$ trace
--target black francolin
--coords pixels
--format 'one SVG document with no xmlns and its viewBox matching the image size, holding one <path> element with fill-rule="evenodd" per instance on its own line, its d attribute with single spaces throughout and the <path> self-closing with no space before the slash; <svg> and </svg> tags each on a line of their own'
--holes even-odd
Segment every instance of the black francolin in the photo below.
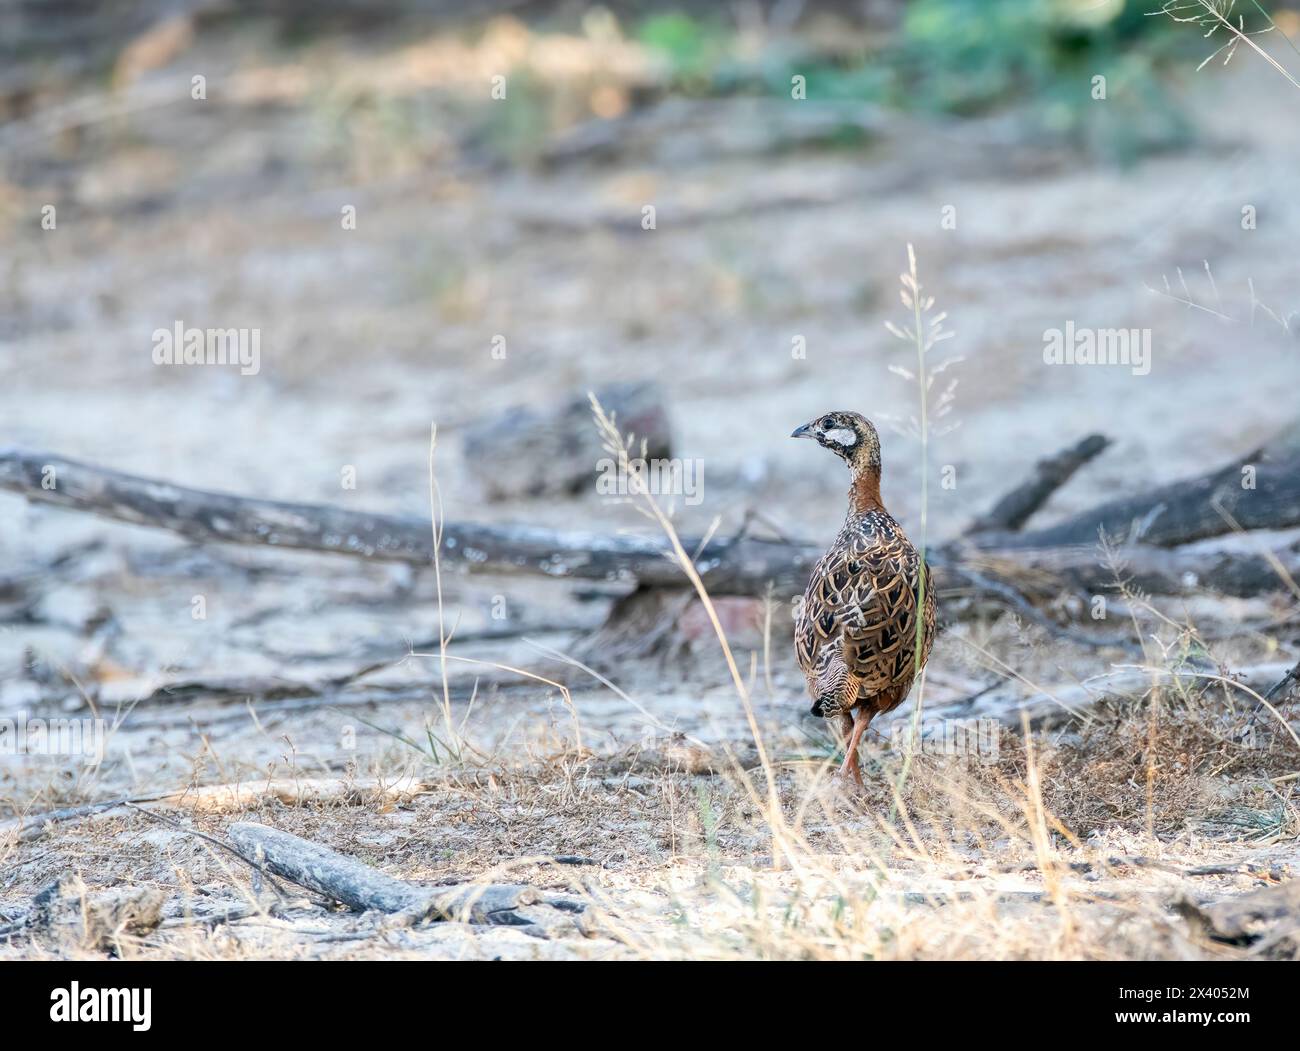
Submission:
<svg viewBox="0 0 1300 1051">
<path fill-rule="evenodd" d="M 862 784 L 857 755 L 859 741 L 875 716 L 893 710 L 907 697 L 914 679 L 929 657 L 934 635 L 935 603 L 928 572 L 920 588 L 921 556 L 880 500 L 881 459 L 879 437 L 871 422 L 857 413 L 836 411 L 795 429 L 791 437 L 809 437 L 843 458 L 849 464 L 851 480 L 847 518 L 835 541 L 815 566 L 795 619 L 795 649 L 813 701 L 812 714 L 826 718 L 839 717 L 847 748 L 840 772 Z"/>
</svg>

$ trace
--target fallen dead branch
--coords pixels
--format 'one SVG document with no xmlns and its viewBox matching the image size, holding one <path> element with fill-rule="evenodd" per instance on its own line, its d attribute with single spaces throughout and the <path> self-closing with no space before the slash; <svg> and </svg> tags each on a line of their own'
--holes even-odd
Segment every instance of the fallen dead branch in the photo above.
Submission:
<svg viewBox="0 0 1300 1051">
<path fill-rule="evenodd" d="M 966 530 L 967 534 L 1018 530 L 1038 510 L 1045 504 L 1052 494 L 1069 480 L 1075 472 L 1102 452 L 1111 444 L 1111 440 L 1100 434 L 1092 434 L 1066 449 L 1037 463 L 1032 476 L 1000 499 L 989 511 L 974 521 Z"/>
<path fill-rule="evenodd" d="M 1177 910 L 1207 938 L 1229 944 L 1252 947 L 1257 953 L 1270 953 L 1292 958 L 1300 948 L 1296 933 L 1300 926 L 1300 880 L 1292 880 L 1274 886 L 1270 886 L 1204 907 L 1184 898 L 1176 903 Z"/>
<path fill-rule="evenodd" d="M 235 823 L 227 830 L 231 840 L 242 856 L 252 863 L 294 883 L 361 911 L 375 910 L 386 913 L 397 913 L 427 907 L 430 897 L 427 891 L 384 874 L 364 864 L 296 836 L 255 823 Z"/>
<path fill-rule="evenodd" d="M 0 487 L 40 502 L 144 526 L 165 529 L 197 541 L 256 544 L 429 566 L 433 557 L 431 533 L 424 518 L 352 511 L 332 506 L 263 500 L 185 487 L 97 467 L 53 455 L 11 450 L 0 453 Z M 1056 527 L 1028 533 L 988 532 L 932 550 L 930 558 L 939 590 L 961 589 L 1006 604 L 1006 587 L 1019 591 L 1013 580 L 988 569 L 996 564 L 1057 574 L 1058 582 L 1092 592 L 1113 586 L 1113 570 L 1096 554 L 1097 527 L 1123 535 L 1134 524 L 1125 514 L 1146 516 L 1148 541 L 1154 524 L 1182 521 L 1184 539 L 1226 533 L 1230 523 L 1208 503 L 1217 494 L 1242 526 L 1275 528 L 1300 523 L 1300 456 L 1259 467 L 1255 503 L 1223 494 L 1229 471 L 1215 472 L 1216 483 L 1190 484 L 1193 494 L 1171 494 L 1153 522 L 1151 501 L 1143 497 L 1108 505 Z M 445 522 L 442 529 L 441 564 L 471 573 L 518 574 L 680 589 L 687 581 L 666 539 L 505 525 Z M 711 594 L 761 596 L 772 587 L 776 593 L 797 594 L 820 552 L 816 545 L 746 536 L 682 539 Z M 1276 566 L 1265 556 L 1232 552 L 1170 552 L 1145 544 L 1129 544 L 1118 551 L 1142 588 L 1153 593 L 1178 594 L 1209 587 L 1230 594 L 1253 594 L 1281 586 Z M 1300 571 L 1300 552 L 1282 551 L 1275 556 L 1286 571 Z M 1158 543 L 1173 542 L 1176 536 L 1167 523 L 1154 533 Z M 998 579 L 1001 587 L 989 589 L 989 579 Z"/>
<path fill-rule="evenodd" d="M 426 783 L 410 776 L 391 780 L 315 778 L 286 779 L 192 787 L 174 792 L 123 797 L 14 818 L 0 824 L 0 845 L 11 839 L 24 844 L 37 839 L 51 826 L 90 817 L 103 817 L 117 810 L 147 804 L 206 813 L 234 813 L 274 800 L 290 807 L 322 802 L 360 804 L 381 801 L 406 802 L 426 790 Z"/>
<path fill-rule="evenodd" d="M 1230 596 L 1247 597 L 1284 589 L 1285 581 L 1279 570 L 1295 579 L 1300 567 L 1300 550 L 1283 548 L 1265 555 L 1233 550 L 1202 550 L 1168 549 L 1142 544 L 1129 544 L 1113 548 L 1114 564 L 1133 587 L 1151 594 L 1184 595 L 1199 591 L 1211 591 Z M 1103 593 L 1113 590 L 1116 581 L 1111 564 L 1100 556 L 1096 543 L 1052 547 L 984 550 L 983 555 L 1017 569 L 1047 573 L 1060 583 L 1086 593 Z M 966 552 L 965 561 L 976 561 L 974 552 Z"/>
<path fill-rule="evenodd" d="M 122 940 L 141 937 L 160 925 L 166 893 L 155 887 L 141 886 L 91 892 L 78 876 L 64 875 L 45 887 L 33 897 L 30 909 L 21 921 L 0 928 L 0 937 L 35 934 L 74 946 L 79 951 L 119 951 Z"/>
<path fill-rule="evenodd" d="M 0 823 L 0 846 L 9 843 L 27 843 L 39 838 L 48 828 L 55 825 L 88 817 L 106 814 L 134 803 L 151 802 L 160 799 L 158 795 L 145 796 L 120 797 L 95 803 L 62 808 L 33 815 L 20 816 Z"/>
<path fill-rule="evenodd" d="M 992 532 L 975 535 L 975 543 L 1008 548 L 1025 547 L 1045 548 L 1096 543 L 1100 530 L 1122 542 L 1137 542 L 1158 547 L 1171 547 L 1229 533 L 1234 522 L 1243 529 L 1284 529 L 1300 525 L 1300 452 L 1289 438 L 1255 450 L 1207 474 L 1180 480 L 1137 495 L 1105 502 L 1055 525 L 1025 533 Z"/>
<path fill-rule="evenodd" d="M 375 911 L 398 916 L 400 921 L 410 926 L 429 918 L 481 924 L 532 925 L 515 910 L 527 905 L 548 904 L 533 887 L 502 884 L 470 884 L 448 888 L 426 888 L 390 877 L 369 866 L 320 845 L 282 831 L 253 823 L 235 823 L 227 830 L 232 841 L 246 858 L 282 878 L 361 911 Z M 568 911 L 581 906 L 565 901 L 560 905 Z"/>
<path fill-rule="evenodd" d="M 255 499 L 185 487 L 101 468 L 52 455 L 11 450 L 0 454 L 0 487 L 20 494 L 28 499 L 138 525 L 169 530 L 196 541 L 255 544 L 429 566 L 433 560 L 432 539 L 427 518 L 350 511 L 336 507 Z M 668 546 L 662 540 L 528 527 L 446 522 L 442 528 L 441 563 L 454 569 L 503 574 L 530 573 L 559 578 L 682 586 L 680 570 L 667 561 Z M 793 567 L 788 544 L 746 540 L 739 551 L 715 540 L 700 557 L 715 564 L 720 578 L 769 579 L 790 575 Z M 800 562 L 809 568 L 816 555 L 810 546 Z"/>
<path fill-rule="evenodd" d="M 197 787 L 157 797 L 154 801 L 159 805 L 207 813 L 225 813 L 238 812 L 274 800 L 288 806 L 301 806 L 307 803 L 327 803 L 359 805 L 376 802 L 407 802 L 428 789 L 425 782 L 409 775 L 389 781 L 375 778 L 359 779 L 313 778 L 279 779 L 246 783 L 237 783 Z"/>
</svg>

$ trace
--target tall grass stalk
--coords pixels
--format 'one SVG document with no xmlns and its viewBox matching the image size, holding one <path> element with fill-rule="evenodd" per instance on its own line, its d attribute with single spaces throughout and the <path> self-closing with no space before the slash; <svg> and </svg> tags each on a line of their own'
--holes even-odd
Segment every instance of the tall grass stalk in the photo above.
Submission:
<svg viewBox="0 0 1300 1051">
<path fill-rule="evenodd" d="M 914 642 L 914 679 L 916 691 L 909 743 L 897 786 L 900 793 L 910 771 L 912 757 L 918 745 L 924 702 L 924 671 L 922 661 L 926 591 L 929 582 L 925 559 L 928 540 L 929 442 L 931 427 L 930 392 L 939 374 L 960 359 L 951 358 L 931 368 L 926 357 L 936 345 L 952 337 L 953 333 L 944 329 L 945 311 L 931 315 L 935 302 L 933 297 L 924 294 L 919 278 L 914 247 L 910 242 L 907 246 L 908 270 L 900 275 L 900 300 L 912 313 L 912 326 L 901 328 L 889 321 L 884 322 L 887 330 L 898 339 L 913 344 L 916 354 L 916 372 L 896 367 L 892 370 L 906 379 L 916 379 L 919 411 L 912 421 L 920 446 L 920 523 L 916 546 L 919 554 L 917 581 L 916 630 Z M 954 382 L 940 394 L 935 418 L 949 411 Z"/>
<path fill-rule="evenodd" d="M 749 689 L 740 671 L 713 603 L 692 558 L 686 551 L 671 520 L 659 504 L 629 453 L 630 438 L 625 439 L 613 418 L 606 413 L 593 392 L 589 396 L 596 425 L 606 451 L 617 458 L 620 467 L 627 474 L 633 494 L 641 498 L 649 514 L 659 525 L 671 545 L 675 561 L 683 571 L 700 600 L 717 638 L 746 718 L 765 777 L 767 790 L 766 807 L 770 811 L 774 843 L 785 838 L 778 833 L 784 826 L 774 773 L 753 708 Z"/>
</svg>

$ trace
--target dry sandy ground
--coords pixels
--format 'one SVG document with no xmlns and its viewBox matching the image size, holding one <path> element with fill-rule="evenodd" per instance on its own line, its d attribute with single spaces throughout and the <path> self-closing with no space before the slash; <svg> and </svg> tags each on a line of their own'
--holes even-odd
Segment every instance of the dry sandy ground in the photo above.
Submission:
<svg viewBox="0 0 1300 1051">
<path fill-rule="evenodd" d="M 955 467 L 956 488 L 931 487 L 931 535 L 953 533 L 1038 457 L 1097 429 L 1116 444 L 1053 499 L 1042 520 L 1221 463 L 1292 419 L 1298 343 L 1260 310 L 1251 325 L 1249 291 L 1283 319 L 1295 311 L 1298 216 L 1291 208 L 1300 142 L 1285 85 L 1242 64 L 1188 85 L 1203 131 L 1198 148 L 1118 171 L 1017 137 L 1012 120 L 941 126 L 889 118 L 866 150 L 754 152 L 725 129 L 765 125 L 748 101 L 667 110 L 667 131 L 606 163 L 502 168 L 458 154 L 457 96 L 430 96 L 431 125 L 418 134 L 389 129 L 381 106 L 356 103 L 328 48 L 282 60 L 255 41 L 201 52 L 207 68 L 289 86 L 286 104 L 182 103 L 36 141 L 4 157 L 0 440 L 208 488 L 426 514 L 429 423 L 439 424 L 438 474 L 447 518 L 488 518 L 607 530 L 652 528 L 645 518 L 587 492 L 570 501 L 488 504 L 458 456 L 461 426 L 510 403 L 547 403 L 616 379 L 654 377 L 668 391 L 679 455 L 704 462 L 704 502 L 678 510 L 684 530 L 735 529 L 750 508 L 788 535 L 828 538 L 843 511 L 841 466 L 786 434 L 832 406 L 907 420 L 915 387 L 890 371 L 913 353 L 886 333 L 908 242 L 956 334 L 954 430 L 931 439 L 931 470 Z M 449 883 L 497 871 L 586 900 L 584 919 L 534 933 L 446 924 L 394 933 L 318 905 L 276 906 L 232 860 L 180 828 L 129 810 L 60 825 L 0 852 L 0 924 L 26 916 L 33 891 L 72 871 L 94 892 L 125 882 L 165 890 L 167 920 L 152 934 L 116 937 L 114 952 L 168 955 L 558 955 L 1185 956 L 1262 952 L 1207 943 L 1173 907 L 1182 895 L 1202 902 L 1257 886 L 1260 875 L 1185 875 L 1209 863 L 1250 864 L 1267 879 L 1295 862 L 1296 815 L 1285 754 L 1207 763 L 1212 747 L 1175 752 L 1164 803 L 1147 798 L 1142 764 L 1124 772 L 1141 801 L 1061 806 L 1082 823 L 1037 840 L 1023 763 L 995 793 L 1008 825 L 975 833 L 968 789 L 907 789 L 933 822 L 909 830 L 885 790 L 899 767 L 882 752 L 868 806 L 823 799 L 814 774 L 830 752 L 823 728 L 808 718 L 778 615 L 767 662 L 761 632 L 736 623 L 742 669 L 754 669 L 756 715 L 779 767 L 781 810 L 800 831 L 796 865 L 736 777 L 688 773 L 700 754 L 753 753 L 746 717 L 704 631 L 673 661 L 630 664 L 614 676 L 625 697 L 578 674 L 571 704 L 552 687 L 475 664 L 451 668 L 452 724 L 473 748 L 450 749 L 436 658 L 403 656 L 437 649 L 433 574 L 281 553 L 210 548 L 0 497 L 0 715 L 86 714 L 86 695 L 116 725 L 106 764 L 92 771 L 33 756 L 0 758 L 0 794 L 17 814 L 99 799 L 286 778 L 416 778 L 428 788 L 397 800 L 257 802 L 218 812 L 159 811 L 214 835 L 239 814 L 321 840 L 404 878 Z M 539 647 L 569 649 L 604 617 L 611 591 L 479 578 L 444 582 L 455 654 L 555 675 L 565 667 Z M 955 628 L 935 649 L 926 703 L 968 695 L 1014 668 L 1022 689 L 1080 681 L 1132 656 L 1075 649 L 1005 619 Z M 1296 659 L 1295 625 L 1258 630 L 1290 609 L 1278 596 L 1167 608 L 1218 638 L 1213 653 L 1230 667 Z M 261 373 L 154 367 L 150 334 L 176 322 L 262 329 Z M 1151 328 L 1152 371 L 1044 366 L 1043 330 L 1066 325 Z M 917 521 L 920 453 L 914 437 L 886 431 L 885 499 L 906 524 Z M 104 951 L 81 935 L 18 937 L 0 952 L 21 955 Z M 348 67 L 401 95 L 403 64 L 380 53 Z M 1236 320 L 1224 320 L 1149 291 L 1182 270 L 1197 299 Z M 255 902 L 261 911 L 230 923 L 190 922 L 185 916 Z M 42 232 L 31 218 L 48 199 L 60 201 L 57 231 Z M 1106 794 L 1076 763 L 1066 795 Z M 950 762 L 924 759 L 921 786 L 945 781 Z M 355 682 L 323 687 L 375 662 L 393 662 Z M 1169 867 L 1104 865 L 1107 858 L 1141 856 Z M 656 204 L 658 229 L 639 229 L 642 204 Z M 579 854 L 596 866 L 521 860 Z M 340 228 L 342 206 L 357 207 L 357 229 Z M 1257 208 L 1258 229 L 1241 229 L 1242 206 Z M 1089 871 L 1053 868 L 1057 849 Z M 940 228 L 943 206 L 957 207 L 957 229 Z"/>
</svg>

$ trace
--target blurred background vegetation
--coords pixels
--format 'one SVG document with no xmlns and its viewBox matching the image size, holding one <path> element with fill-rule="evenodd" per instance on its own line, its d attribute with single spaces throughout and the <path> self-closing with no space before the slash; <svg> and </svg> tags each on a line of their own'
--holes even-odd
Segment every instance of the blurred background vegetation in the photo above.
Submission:
<svg viewBox="0 0 1300 1051">
<path fill-rule="evenodd" d="M 1013 109 L 1026 134 L 1079 147 L 1100 158 L 1127 164 L 1144 153 L 1187 145 L 1194 133 L 1194 120 L 1180 106 L 1176 83 L 1222 40 L 1207 44 L 1196 29 L 1157 14 L 1160 0 L 879 0 L 711 4 L 679 0 L 606 3 L 406 0 L 375 4 L 359 0 L 245 2 L 241 0 L 10 0 L 0 13 L 0 118 L 21 118 L 46 91 L 77 78 L 120 84 L 165 63 L 200 33 L 239 34 L 270 26 L 282 48 L 306 48 L 344 36 L 359 44 L 418 38 L 431 32 L 458 35 L 468 47 L 501 30 L 502 19 L 542 36 L 579 37 L 621 50 L 621 70 L 596 70 L 581 84 L 531 69 L 527 58 L 503 71 L 529 103 L 500 114 L 483 109 L 479 145 L 513 163 L 534 159 L 547 136 L 583 117 L 615 117 L 666 94 L 703 98 L 742 95 L 788 97 L 795 74 L 805 77 L 810 101 L 864 103 L 946 117 L 982 115 Z M 381 106 L 368 99 L 346 99 L 348 110 L 376 105 L 375 120 L 381 135 L 419 137 L 428 115 L 417 96 Z M 1112 104 L 1101 119 L 1089 113 L 1091 77 L 1105 74 Z M 847 119 L 835 132 L 849 146 L 861 139 L 861 125 Z M 1300 22 L 1288 5 L 1273 5 L 1272 12 L 1285 31 Z M 1252 1 L 1237 10 L 1257 29 L 1267 16 Z"/>
<path fill-rule="evenodd" d="M 1040 368 L 1042 332 L 1067 315 L 1125 327 L 1167 326 L 1172 361 L 1183 339 L 1209 399 L 1223 395 L 1207 378 L 1222 336 L 1191 328 L 1204 312 L 1151 290 L 1215 267 L 1200 296 L 1247 288 L 1286 319 L 1296 310 L 1289 258 L 1293 89 L 1253 52 L 1197 70 L 1225 39 L 1159 13 L 1160 0 L 738 0 L 723 4 L 678 0 L 386 0 L 9 0 L 0 13 L 0 363 L 46 390 L 56 354 L 69 363 L 57 380 L 114 414 L 111 393 L 83 366 L 90 346 L 109 379 L 156 393 L 162 415 L 176 389 L 203 405 L 236 396 L 218 375 L 159 373 L 138 341 L 174 318 L 225 317 L 267 332 L 265 381 L 237 388 L 251 427 L 299 437 L 286 417 L 257 407 L 273 391 L 298 390 L 315 427 L 323 418 L 312 399 L 329 389 L 341 427 L 363 386 L 387 406 L 371 442 L 425 441 L 430 412 L 449 426 L 546 391 L 557 400 L 615 380 L 663 374 L 691 446 L 725 464 L 738 450 L 713 401 L 735 407 L 742 386 L 775 443 L 841 389 L 844 370 L 862 370 L 858 404 L 892 413 L 884 319 L 896 305 L 896 271 L 909 242 L 943 274 L 944 307 L 960 313 L 964 352 L 1001 365 L 963 379 L 968 437 L 987 409 L 983 466 L 997 480 L 1003 428 L 1046 389 L 1062 401 L 1035 424 L 1047 435 L 1065 428 L 1063 412 L 1091 412 L 1073 377 Z M 25 405 L 29 441 L 76 450 L 78 440 L 59 428 L 112 429 Z M 1097 405 L 1128 397 L 1135 413 L 1169 404 L 1161 389 L 1095 377 Z M 764 482 L 787 495 L 777 467 L 732 466 L 737 498 Z M 1250 0 L 1234 5 L 1250 32 L 1268 28 L 1268 16 Z M 1269 6 L 1284 33 L 1300 28 L 1294 3 Z M 1290 42 L 1276 33 L 1254 39 L 1294 66 Z M 659 208 L 659 237 L 640 237 L 647 202 Z M 355 457 L 360 431 L 342 427 L 339 456 Z M 486 352 L 497 333 L 511 337 L 509 363 Z M 1241 208 L 1248 203 L 1266 219 L 1245 236 Z M 817 350 L 809 362 L 790 357 L 796 334 Z M 59 237 L 40 225 L 44 209 L 57 207 Z M 343 205 L 361 216 L 352 230 L 339 223 Z M 954 523 L 976 510 L 950 498 Z M 491 94 L 496 79 L 509 84 L 505 105 Z M 197 469 L 174 449 L 179 474 Z M 121 456 L 143 456 L 125 437 Z"/>
</svg>

